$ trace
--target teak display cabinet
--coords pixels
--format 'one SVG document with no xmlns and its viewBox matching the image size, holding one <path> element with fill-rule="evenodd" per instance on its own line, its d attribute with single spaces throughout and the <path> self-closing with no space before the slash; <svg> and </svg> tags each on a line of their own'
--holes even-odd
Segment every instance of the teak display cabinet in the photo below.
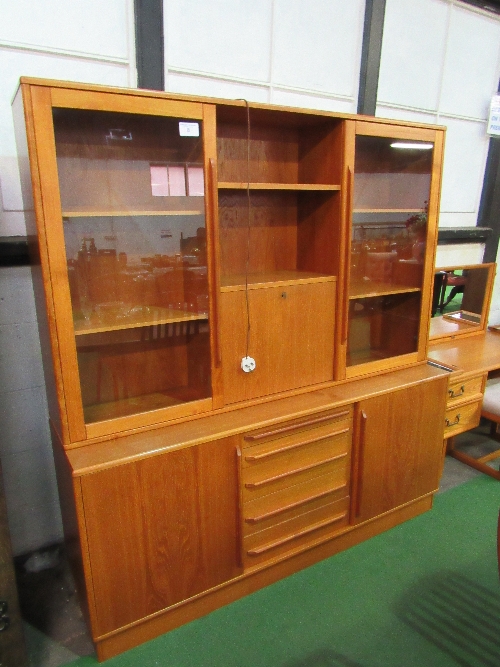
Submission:
<svg viewBox="0 0 500 667">
<path fill-rule="evenodd" d="M 429 509 L 439 482 L 448 373 L 426 363 L 444 129 L 283 107 L 22 78 L 13 106 L 29 234 L 34 252 L 34 280 L 62 512 L 99 659 L 105 659 Z M 242 358 L 255 360 L 255 368 L 246 373 Z M 394 429 L 401 433 L 396 447 Z"/>
</svg>

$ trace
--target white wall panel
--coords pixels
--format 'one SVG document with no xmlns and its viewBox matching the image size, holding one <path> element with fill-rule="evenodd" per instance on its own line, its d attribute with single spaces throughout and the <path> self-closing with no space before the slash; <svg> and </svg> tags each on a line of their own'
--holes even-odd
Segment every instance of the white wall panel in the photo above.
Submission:
<svg viewBox="0 0 500 667">
<path fill-rule="evenodd" d="M 477 213 L 480 197 L 483 177 L 488 148 L 488 138 L 485 133 L 484 123 L 449 118 L 447 119 L 440 119 L 447 127 L 444 161 L 441 207 L 443 211 L 454 212 Z"/>
<path fill-rule="evenodd" d="M 457 266 L 478 264 L 482 263 L 485 245 L 477 242 L 472 244 L 460 244 L 438 245 L 436 255 L 436 259 L 435 264 L 436 268 L 441 268 Z"/>
<path fill-rule="evenodd" d="M 285 90 L 274 87 L 272 91 L 270 101 L 274 104 L 286 106 L 331 111 L 343 113 L 356 113 L 356 108 L 357 104 L 356 99 L 331 97 L 322 96 L 321 94 L 315 95 L 305 92 Z"/>
<path fill-rule="evenodd" d="M 228 81 L 215 78 L 169 72 L 166 79 L 166 89 L 171 92 L 186 94 L 200 95 L 228 99 L 245 99 L 256 102 L 268 102 L 269 91 L 268 86 L 251 85 L 244 82 Z"/>
<path fill-rule="evenodd" d="M 490 97 L 497 92 L 500 49 L 500 22 L 497 18 L 474 12 L 455 5 L 450 18 L 440 103 L 439 108 L 441 113 L 445 113 L 483 119 L 487 119 Z"/>
<path fill-rule="evenodd" d="M 169 68 L 203 72 L 209 74 L 231 76 L 252 81 L 269 81 L 272 5 L 272 0 L 210 0 L 164 0 L 165 42 L 166 72 Z"/>
<path fill-rule="evenodd" d="M 129 58 L 129 43 L 127 31 L 123 30 L 123 26 L 127 25 L 132 6 L 129 0 L 73 0 L 6 0 L 0 3 L 0 42 L 6 42 L 33 47 L 44 47 L 125 59 Z"/>
<path fill-rule="evenodd" d="M 62 540 L 62 526 L 52 452 L 50 448 L 34 447 L 14 454 L 6 454 L 2 459 L 5 491 L 13 553 L 18 555 Z"/>
<path fill-rule="evenodd" d="M 436 124 L 436 113 L 431 113 L 423 111 L 417 109 L 413 110 L 409 109 L 402 109 L 389 106 L 382 103 L 378 103 L 376 109 L 376 116 L 386 118 L 411 122 L 429 124 Z"/>
<path fill-rule="evenodd" d="M 2 210 L 0 214 L 0 235 L 25 234 L 25 227 L 17 227 L 18 218 L 14 219 L 5 213 L 23 210 L 12 116 L 11 102 L 17 88 L 20 76 L 28 76 L 105 84 L 109 85 L 124 86 L 131 85 L 129 68 L 124 65 L 50 55 L 17 50 L 5 49 L 0 48 L 0 70 L 2 74 L 2 91 L 0 95 L 0 186 L 2 198 Z"/>
<path fill-rule="evenodd" d="M 489 318 L 488 322 L 490 325 L 494 325 L 500 324 L 500 272 L 497 268 L 497 271 L 494 283 L 493 292 L 490 307 Z M 498 268 L 498 257 L 497 259 L 497 266 Z"/>
<path fill-rule="evenodd" d="M 312 3 L 301 0 L 275 0 L 275 9 L 273 43 L 273 83 L 353 97 L 357 98 L 360 59 L 364 17 L 364 0 L 316 0 Z"/>
<path fill-rule="evenodd" d="M 433 110 L 437 108 L 440 91 L 442 68 L 445 55 L 448 12 L 449 8 L 448 3 L 441 0 L 387 0 L 383 37 L 378 93 L 379 104 L 390 103 L 426 110 Z"/>
</svg>

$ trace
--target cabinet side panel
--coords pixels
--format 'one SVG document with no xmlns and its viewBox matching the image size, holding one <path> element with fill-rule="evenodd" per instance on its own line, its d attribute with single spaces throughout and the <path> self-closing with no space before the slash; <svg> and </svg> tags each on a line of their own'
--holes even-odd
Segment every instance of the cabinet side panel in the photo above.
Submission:
<svg viewBox="0 0 500 667">
<path fill-rule="evenodd" d="M 50 420 L 60 435 L 67 434 L 67 424 L 60 409 L 62 397 L 57 388 L 61 386 L 60 367 L 55 361 L 58 357 L 58 348 L 56 339 L 52 297 L 46 263 L 42 266 L 41 256 L 45 251 L 43 239 L 43 230 L 38 234 L 37 221 L 43 219 L 43 211 L 31 105 L 31 89 L 25 85 L 21 85 L 15 97 L 12 107 L 23 203 L 30 256 L 31 270 L 40 340 Z"/>
<path fill-rule="evenodd" d="M 97 612 L 97 635 L 104 634 L 163 609 L 232 578 L 237 574 L 237 525 L 238 519 L 235 441 L 230 438 L 169 453 L 87 475 L 81 479 L 88 541 Z"/>
<path fill-rule="evenodd" d="M 80 533 L 80 528 L 84 527 L 84 519 L 80 500 L 81 492 L 79 479 L 73 479 L 72 470 L 61 442 L 53 427 L 51 433 L 59 496 L 64 532 L 66 553 L 74 577 L 79 600 L 83 613 L 87 621 L 91 626 L 95 627 L 95 609 L 93 599 L 93 590 L 90 566 L 88 560 L 88 555 L 85 545 L 85 533 Z"/>
</svg>

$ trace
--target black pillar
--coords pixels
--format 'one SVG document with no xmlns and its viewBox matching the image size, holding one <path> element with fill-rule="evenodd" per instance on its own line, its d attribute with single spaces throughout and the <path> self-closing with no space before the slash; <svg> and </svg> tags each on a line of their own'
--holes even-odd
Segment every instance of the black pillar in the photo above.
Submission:
<svg viewBox="0 0 500 667">
<path fill-rule="evenodd" d="M 386 0 L 366 0 L 360 75 L 357 113 L 367 115 L 375 115 L 382 42 Z"/>
<path fill-rule="evenodd" d="M 137 87 L 156 90 L 164 90 L 164 45 L 163 22 L 163 0 L 135 0 L 136 58 L 138 82 Z"/>
</svg>

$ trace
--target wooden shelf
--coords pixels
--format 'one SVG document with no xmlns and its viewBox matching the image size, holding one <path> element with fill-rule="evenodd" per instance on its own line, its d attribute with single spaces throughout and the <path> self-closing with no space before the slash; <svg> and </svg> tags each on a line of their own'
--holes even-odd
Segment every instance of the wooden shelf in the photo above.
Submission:
<svg viewBox="0 0 500 667">
<path fill-rule="evenodd" d="M 340 185 L 334 184 L 308 184 L 286 183 L 259 183 L 253 182 L 248 185 L 246 182 L 218 182 L 218 189 L 229 189 L 246 190 L 248 186 L 250 190 L 281 190 L 304 191 L 338 191 L 341 189 Z"/>
<path fill-rule="evenodd" d="M 151 216 L 174 216 L 203 215 L 204 211 L 202 210 L 112 210 L 90 210 L 86 211 L 62 211 L 62 218 L 97 217 L 128 217 Z"/>
<path fill-rule="evenodd" d="M 146 412 L 179 406 L 188 402 L 194 401 L 201 405 L 207 402 L 211 405 L 211 398 L 202 396 L 188 388 L 180 387 L 167 393 L 157 392 L 99 404 L 95 404 L 84 407 L 85 421 L 88 424 L 126 416 L 140 412 Z"/>
<path fill-rule="evenodd" d="M 368 281 L 351 284 L 349 288 L 349 299 L 369 298 L 393 294 L 400 294 L 416 292 L 420 292 L 422 290 L 418 287 L 401 285 L 397 285 L 390 283 Z"/>
<path fill-rule="evenodd" d="M 387 208 L 357 207 L 353 209 L 353 214 L 360 213 L 418 213 L 422 213 L 422 208 Z"/>
<path fill-rule="evenodd" d="M 263 289 L 271 287 L 291 285 L 332 282 L 336 282 L 336 276 L 327 275 L 316 273 L 290 270 L 288 271 L 277 271 L 262 273 L 254 273 L 248 275 L 248 289 Z M 246 285 L 245 275 L 239 274 L 237 275 L 221 276 L 221 292 L 227 292 L 244 290 Z"/>
<path fill-rule="evenodd" d="M 139 309 L 128 309 L 121 306 L 106 312 L 93 313 L 88 321 L 79 319 L 75 320 L 74 325 L 76 336 L 135 328 L 197 320 L 208 320 L 207 314 L 165 308 L 145 306 Z"/>
</svg>

